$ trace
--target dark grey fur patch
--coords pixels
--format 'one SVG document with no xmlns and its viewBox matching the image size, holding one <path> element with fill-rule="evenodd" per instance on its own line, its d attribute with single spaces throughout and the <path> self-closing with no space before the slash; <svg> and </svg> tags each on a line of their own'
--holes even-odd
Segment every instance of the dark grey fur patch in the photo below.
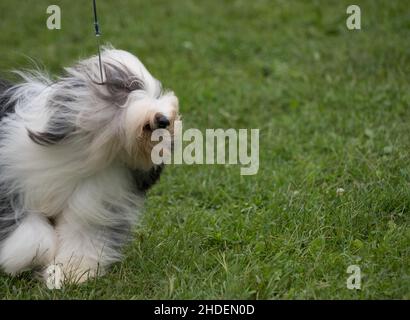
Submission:
<svg viewBox="0 0 410 320">
<path fill-rule="evenodd" d="M 2 193 L 0 196 L 0 242 L 6 239 L 11 232 L 13 232 L 22 218 L 22 215 L 18 218 L 15 217 L 14 212 L 15 203 L 19 201 L 16 196 L 7 196 Z M 1 175 L 1 169 L 0 172 Z"/>
<path fill-rule="evenodd" d="M 14 213 L 14 208 L 18 202 L 18 197 L 14 195 L 8 195 L 6 187 L 0 184 L 0 242 L 6 239 L 9 234 L 17 227 L 19 220 L 15 218 Z M 7 91 L 14 86 L 9 82 L 5 80 L 0 79 L 0 120 L 8 114 L 14 113 L 15 109 L 14 103 L 9 103 L 11 91 Z M 0 167 L 0 175 L 1 175 L 4 168 Z"/>
<path fill-rule="evenodd" d="M 159 165 L 161 166 L 154 166 L 151 170 L 147 171 L 137 170 L 132 171 L 132 174 L 138 191 L 145 192 L 155 184 L 159 179 L 163 169 L 163 165 Z"/>
<path fill-rule="evenodd" d="M 15 112 L 15 107 L 14 103 L 9 103 L 10 97 L 12 93 L 12 90 L 8 90 L 14 86 L 9 82 L 5 80 L 0 79 L 0 120 L 8 114 Z M 53 134 L 49 132 L 34 133 L 34 132 L 28 130 L 28 134 L 30 138 L 36 143 L 43 145 L 53 144 L 63 139 L 66 135 L 63 130 L 59 129 L 60 134 Z M 54 127 L 61 126 L 60 122 L 55 124 L 51 123 L 50 125 Z"/>
<path fill-rule="evenodd" d="M 86 85 L 82 82 L 67 81 L 67 84 L 62 83 L 62 89 L 71 89 L 65 92 L 72 92 L 72 95 L 63 95 L 59 94 L 59 91 L 51 98 L 48 107 L 54 112 L 47 124 L 47 129 L 43 132 L 35 132 L 28 130 L 28 135 L 32 141 L 40 145 L 47 146 L 56 144 L 67 138 L 72 133 L 77 129 L 72 125 L 73 121 L 69 121 L 69 117 L 73 117 L 72 111 L 65 105 L 75 102 L 77 98 L 73 89 L 77 89 L 85 86 Z"/>
<path fill-rule="evenodd" d="M 66 136 L 66 134 L 56 134 L 48 132 L 34 132 L 28 129 L 27 128 L 28 135 L 31 140 L 37 144 L 42 146 L 53 145 L 63 140 Z"/>
<path fill-rule="evenodd" d="M 102 232 L 104 237 L 109 239 L 110 241 L 105 244 L 110 247 L 110 248 L 120 252 L 126 244 L 132 240 L 131 233 L 132 235 L 132 224 L 128 221 L 125 220 L 121 222 L 118 222 L 114 225 L 103 227 Z M 107 202 L 108 203 L 104 203 L 105 208 L 116 215 L 121 216 L 125 213 L 123 208 L 111 204 Z"/>
<path fill-rule="evenodd" d="M 124 222 L 122 225 L 118 225 L 114 226 L 106 227 L 103 230 L 104 236 L 110 238 L 110 242 L 106 244 L 108 245 L 113 249 L 117 251 L 122 251 L 122 250 L 126 244 L 130 242 L 132 239 L 131 234 L 132 236 L 132 225 L 129 223 Z"/>
<path fill-rule="evenodd" d="M 1 79 L 0 80 L 0 120 L 5 116 L 10 113 L 14 113 L 15 109 L 14 108 L 14 103 L 9 103 L 11 93 L 7 90 L 11 88 L 13 85 L 9 82 L 5 80 Z"/>
</svg>

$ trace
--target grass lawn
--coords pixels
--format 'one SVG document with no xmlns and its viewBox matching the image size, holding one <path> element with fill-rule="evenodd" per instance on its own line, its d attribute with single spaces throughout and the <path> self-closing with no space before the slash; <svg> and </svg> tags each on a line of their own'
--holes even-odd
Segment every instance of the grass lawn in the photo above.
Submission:
<svg viewBox="0 0 410 320">
<path fill-rule="evenodd" d="M 207 299 L 211 298 L 270 299 L 351 299 L 410 298 L 410 236 L 409 221 L 410 199 L 410 8 L 406 1 L 358 0 L 362 15 L 362 31 L 349 31 L 346 27 L 346 8 L 352 1 L 189 0 L 185 1 L 100 0 L 98 4 L 103 40 L 138 55 L 152 73 L 179 96 L 185 128 L 260 128 L 260 167 L 257 176 L 241 176 L 239 166 L 217 165 L 169 166 L 158 184 L 149 192 L 145 215 L 135 233 L 135 241 L 127 247 L 124 261 L 115 265 L 108 275 L 80 286 L 69 286 L 52 292 L 28 274 L 12 278 L 4 274 L 0 274 L 0 299 L 45 299 L 77 298 L 82 299 Z M 91 1 L 45 0 L 28 1 L 0 0 L 0 69 L 4 71 L 30 66 L 28 55 L 56 73 L 80 57 L 86 57 L 96 52 L 92 21 Z M 51 31 L 46 28 L 46 7 L 51 4 L 61 5 L 63 29 Z M 354 264 L 362 269 L 362 290 L 346 289 L 347 267 Z M 346 191 L 340 195 L 335 192 L 339 187 Z"/>
</svg>

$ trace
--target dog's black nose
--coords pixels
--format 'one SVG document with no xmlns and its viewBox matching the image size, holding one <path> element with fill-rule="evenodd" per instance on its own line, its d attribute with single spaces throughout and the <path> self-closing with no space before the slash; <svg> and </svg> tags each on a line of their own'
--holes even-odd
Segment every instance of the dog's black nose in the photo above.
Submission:
<svg viewBox="0 0 410 320">
<path fill-rule="evenodd" d="M 167 128 L 170 124 L 170 122 L 167 117 L 161 114 L 157 115 L 155 116 L 157 117 L 155 117 L 158 128 Z"/>
</svg>

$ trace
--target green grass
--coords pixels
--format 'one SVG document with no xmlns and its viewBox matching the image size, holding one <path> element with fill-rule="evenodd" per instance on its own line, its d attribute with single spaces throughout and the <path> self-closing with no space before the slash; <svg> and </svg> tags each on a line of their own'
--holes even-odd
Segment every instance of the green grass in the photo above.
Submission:
<svg viewBox="0 0 410 320">
<path fill-rule="evenodd" d="M 238 166 L 170 166 L 149 194 L 144 218 L 135 233 L 135 241 L 127 248 L 125 261 L 115 265 L 108 275 L 80 286 L 69 286 L 59 291 L 51 291 L 27 274 L 13 278 L 0 274 L 0 298 L 45 299 L 77 298 L 82 299 L 193 299 L 197 298 L 286 299 L 353 299 L 410 298 L 409 220 L 410 200 L 410 41 L 409 7 L 406 1 L 358 0 L 362 13 L 362 31 L 348 31 L 345 26 L 346 8 L 352 1 L 247 1 L 164 1 L 99 1 L 99 12 L 104 41 L 137 54 L 152 73 L 179 95 L 185 128 L 260 128 L 260 169 L 256 176 L 240 176 Z M 26 55 L 40 61 L 50 70 L 57 73 L 76 59 L 96 53 L 90 1 L 52 1 L 62 8 L 62 31 L 48 31 L 45 26 L 47 1 L 24 1 L 2 0 L 0 4 L 0 70 L 7 70 L 29 66 Z M 362 289 L 355 291 L 346 289 L 347 267 L 352 264 L 360 265 L 362 272 Z M 335 193 L 338 187 L 346 190 L 340 197 Z"/>
</svg>

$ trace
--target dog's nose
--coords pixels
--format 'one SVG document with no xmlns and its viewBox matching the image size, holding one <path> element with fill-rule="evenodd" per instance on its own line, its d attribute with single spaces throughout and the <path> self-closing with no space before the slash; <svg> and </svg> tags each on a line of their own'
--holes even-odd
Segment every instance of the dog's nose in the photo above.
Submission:
<svg viewBox="0 0 410 320">
<path fill-rule="evenodd" d="M 158 128 L 167 128 L 170 124 L 170 123 L 169 119 L 165 116 L 161 114 L 157 114 L 155 117 L 155 120 Z"/>
</svg>

